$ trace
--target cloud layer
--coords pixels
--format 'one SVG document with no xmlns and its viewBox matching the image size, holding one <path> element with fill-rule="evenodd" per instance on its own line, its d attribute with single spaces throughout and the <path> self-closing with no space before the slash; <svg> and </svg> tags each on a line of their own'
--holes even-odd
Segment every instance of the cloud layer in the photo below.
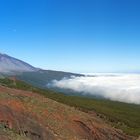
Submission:
<svg viewBox="0 0 140 140">
<path fill-rule="evenodd" d="M 138 74 L 133 74 L 127 75 L 129 74 L 124 74 L 122 75 L 102 75 L 77 77 L 72 77 L 69 79 L 67 79 L 65 78 L 59 81 L 56 80 L 52 81 L 52 86 L 54 87 L 66 89 L 70 89 L 75 91 L 76 92 L 84 92 L 85 94 L 89 93 L 88 94 L 96 96 L 100 96 L 104 98 L 116 101 L 126 102 L 127 103 L 131 103 L 140 104 L 140 75 Z"/>
</svg>

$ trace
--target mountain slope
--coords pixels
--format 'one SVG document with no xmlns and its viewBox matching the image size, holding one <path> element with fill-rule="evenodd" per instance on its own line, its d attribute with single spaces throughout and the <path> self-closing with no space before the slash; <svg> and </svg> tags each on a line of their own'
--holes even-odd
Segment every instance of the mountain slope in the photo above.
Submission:
<svg viewBox="0 0 140 140">
<path fill-rule="evenodd" d="M 12 57 L 5 54 L 1 54 L 0 52 L 0 72 L 3 73 L 7 73 L 20 72 L 35 71 L 36 71 L 36 68 L 22 61 Z"/>
<path fill-rule="evenodd" d="M 12 57 L 5 54 L 1 54 L 0 52 L 0 77 L 5 75 L 12 75 L 16 76 L 19 79 L 29 83 L 35 86 L 43 88 L 46 88 L 47 83 L 51 82 L 53 80 L 60 80 L 64 78 L 65 77 L 77 76 L 81 76 L 80 74 L 76 74 L 67 72 L 56 71 L 50 70 L 45 70 L 36 68 L 32 66 L 27 63 L 20 60 Z"/>
<path fill-rule="evenodd" d="M 83 139 L 88 140 L 132 140 L 136 138 L 128 136 L 121 131 L 113 128 L 106 124 L 100 119 L 95 116 L 95 115 L 82 112 L 76 109 L 47 98 L 36 93 L 5 87 L 0 85 L 0 138 L 3 140 L 8 140 L 6 139 L 15 140 L 21 139 L 28 140 L 79 140 Z M 25 86 L 22 88 L 30 88 Z M 6 81 L 5 84 L 6 87 Z"/>
<path fill-rule="evenodd" d="M 57 71 L 47 70 L 37 70 L 39 71 L 31 72 L 24 72 L 20 74 L 16 75 L 15 76 L 19 79 L 24 81 L 37 87 L 43 88 L 47 88 L 47 84 L 51 82 L 53 80 L 60 80 L 64 78 L 70 78 L 72 76 L 82 76 L 81 74 L 77 74 L 68 72 Z"/>
</svg>

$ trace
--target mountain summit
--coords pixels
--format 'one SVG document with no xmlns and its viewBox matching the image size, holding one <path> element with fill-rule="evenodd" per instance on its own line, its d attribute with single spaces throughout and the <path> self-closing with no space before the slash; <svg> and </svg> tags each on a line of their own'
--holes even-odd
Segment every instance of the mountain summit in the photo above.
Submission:
<svg viewBox="0 0 140 140">
<path fill-rule="evenodd" d="M 0 53 L 0 72 L 3 73 L 19 72 L 29 72 L 36 71 L 36 68 L 30 65 L 29 64 L 17 59 L 12 57 L 5 54 Z"/>
</svg>

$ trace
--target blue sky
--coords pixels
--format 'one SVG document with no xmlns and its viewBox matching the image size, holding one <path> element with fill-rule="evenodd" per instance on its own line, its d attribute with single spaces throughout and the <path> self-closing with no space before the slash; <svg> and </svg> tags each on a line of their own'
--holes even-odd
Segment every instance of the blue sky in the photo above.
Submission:
<svg viewBox="0 0 140 140">
<path fill-rule="evenodd" d="M 140 8 L 140 4 L 139 0 L 0 0 L 0 52 L 5 53 L 23 60 L 35 66 L 47 69 L 62 70 L 66 71 L 79 72 L 134 72 L 140 71 Z"/>
</svg>

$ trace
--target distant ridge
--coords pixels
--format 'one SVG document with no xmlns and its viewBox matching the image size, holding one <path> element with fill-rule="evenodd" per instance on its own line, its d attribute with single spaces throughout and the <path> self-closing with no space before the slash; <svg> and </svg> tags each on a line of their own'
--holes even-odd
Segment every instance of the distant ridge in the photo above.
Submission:
<svg viewBox="0 0 140 140">
<path fill-rule="evenodd" d="M 3 73 L 19 72 L 32 72 L 37 70 L 38 69 L 25 62 L 10 56 L 6 54 L 0 53 L 0 72 Z"/>
</svg>

